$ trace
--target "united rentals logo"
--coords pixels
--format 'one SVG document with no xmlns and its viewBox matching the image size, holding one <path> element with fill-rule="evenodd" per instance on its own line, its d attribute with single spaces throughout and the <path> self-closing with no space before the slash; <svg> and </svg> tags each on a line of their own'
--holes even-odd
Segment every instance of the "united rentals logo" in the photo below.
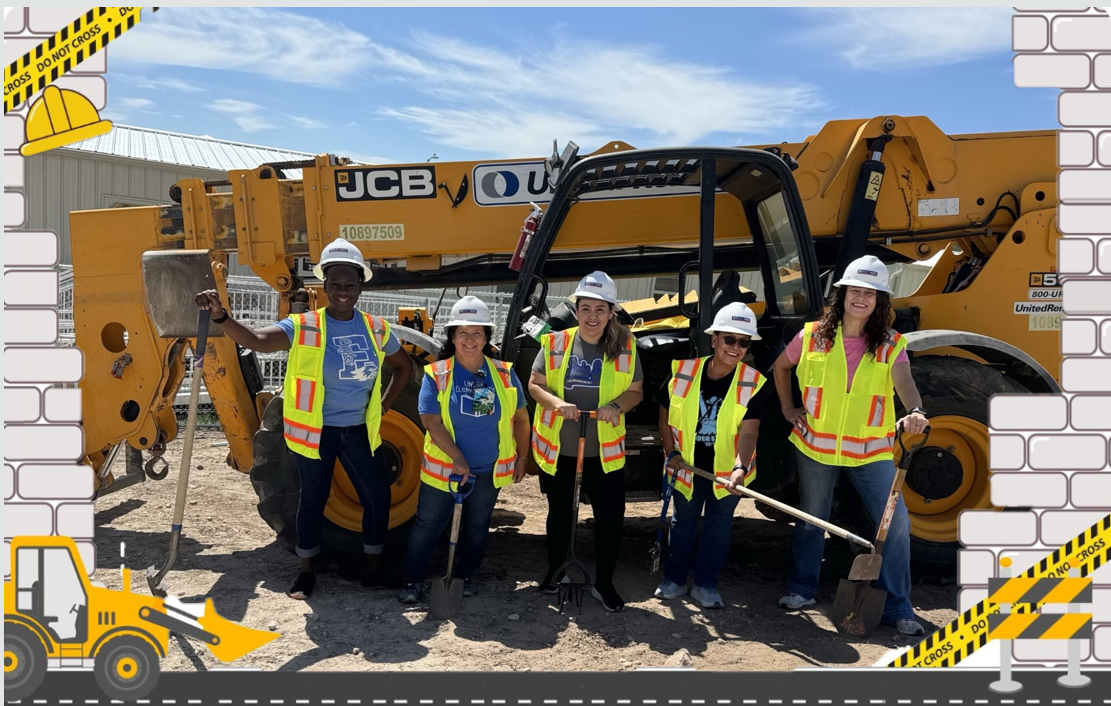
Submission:
<svg viewBox="0 0 1111 706">
<path fill-rule="evenodd" d="M 732 319 L 734 321 L 738 321 L 746 323 L 751 323 L 751 322 L 750 318 L 742 316 L 733 316 Z"/>
<path fill-rule="evenodd" d="M 464 309 L 459 311 L 460 314 L 476 314 L 478 313 L 477 309 Z"/>
<path fill-rule="evenodd" d="M 857 274 L 862 274 L 871 276 L 878 277 L 878 272 L 870 270 L 861 269 L 857 271 Z"/>
</svg>

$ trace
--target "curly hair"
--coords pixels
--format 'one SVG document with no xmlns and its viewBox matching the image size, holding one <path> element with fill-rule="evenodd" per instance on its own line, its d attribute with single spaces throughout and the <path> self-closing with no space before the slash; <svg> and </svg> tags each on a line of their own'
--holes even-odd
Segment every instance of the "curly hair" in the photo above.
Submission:
<svg viewBox="0 0 1111 706">
<path fill-rule="evenodd" d="M 892 320 L 892 312 L 890 295 L 884 292 L 876 291 L 876 301 L 875 308 L 865 325 L 863 333 L 867 341 L 867 352 L 874 356 L 879 347 L 886 341 L 889 325 Z M 820 340 L 832 343 L 836 336 L 837 330 L 845 315 L 845 303 L 848 287 L 835 287 L 826 302 L 826 311 L 814 327 L 814 335 Z"/>
</svg>

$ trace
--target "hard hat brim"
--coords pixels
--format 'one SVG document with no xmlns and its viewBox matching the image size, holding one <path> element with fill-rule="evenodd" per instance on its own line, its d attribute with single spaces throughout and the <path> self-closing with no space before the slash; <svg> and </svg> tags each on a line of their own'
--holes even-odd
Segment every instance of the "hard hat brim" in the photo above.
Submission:
<svg viewBox="0 0 1111 706">
<path fill-rule="evenodd" d="M 763 339 L 758 333 L 756 333 L 726 326 L 713 326 L 713 325 L 703 331 L 707 334 L 711 334 L 715 332 L 729 333 L 750 336 L 753 341 L 758 341 Z"/>
<path fill-rule="evenodd" d="M 835 287 L 849 286 L 853 286 L 871 289 L 890 294 L 892 293 L 890 289 L 876 284 L 849 278 L 843 278 L 834 284 Z"/>
<path fill-rule="evenodd" d="M 322 281 L 325 279 L 325 270 L 328 266 L 341 264 L 353 267 L 358 267 L 357 263 L 347 260 L 333 260 L 315 264 L 312 270 L 314 276 Z M 363 282 L 367 282 L 371 280 L 373 276 L 372 270 L 364 263 L 362 263 Z"/>
<path fill-rule="evenodd" d="M 622 308 L 618 302 L 611 300 L 592 292 L 581 291 L 577 291 L 568 298 L 573 303 L 580 298 L 587 298 L 602 301 L 612 305 L 617 309 Z"/>
</svg>

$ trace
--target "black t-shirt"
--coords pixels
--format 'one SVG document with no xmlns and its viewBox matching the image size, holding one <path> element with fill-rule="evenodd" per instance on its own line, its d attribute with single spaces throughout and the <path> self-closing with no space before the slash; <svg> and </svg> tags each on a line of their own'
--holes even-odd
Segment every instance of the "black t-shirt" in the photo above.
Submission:
<svg viewBox="0 0 1111 706">
<path fill-rule="evenodd" d="M 730 374 L 716 380 L 707 375 L 704 363 L 700 388 L 700 401 L 695 444 L 695 457 L 692 465 L 712 472 L 717 428 L 717 417 L 722 402 L 731 391 L 734 375 Z M 768 398 L 769 383 L 766 381 L 747 406 L 744 420 L 761 420 Z M 670 376 L 657 391 L 658 403 L 667 410 L 669 406 L 670 394 L 669 390 Z M 684 459 L 690 464 L 692 459 Z"/>
</svg>

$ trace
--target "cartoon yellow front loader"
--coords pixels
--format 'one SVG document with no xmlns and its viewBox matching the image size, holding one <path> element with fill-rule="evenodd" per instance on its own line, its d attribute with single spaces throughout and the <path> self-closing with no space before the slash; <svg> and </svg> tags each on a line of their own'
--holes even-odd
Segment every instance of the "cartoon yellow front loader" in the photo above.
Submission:
<svg viewBox="0 0 1111 706">
<path fill-rule="evenodd" d="M 4 683 L 6 700 L 26 699 L 40 686 L 48 670 L 81 668 L 94 670 L 98 685 L 110 698 L 128 701 L 142 698 L 154 688 L 160 673 L 159 658 L 166 655 L 170 631 L 204 642 L 216 658 L 229 663 L 276 639 L 279 634 L 247 628 L 221 618 L 210 599 L 203 604 L 186 604 L 172 597 L 163 599 L 131 592 L 130 570 L 122 569 L 122 592 L 90 583 L 73 539 L 65 537 L 16 537 L 11 544 L 11 578 L 4 583 L 5 630 L 4 645 Z"/>
</svg>

